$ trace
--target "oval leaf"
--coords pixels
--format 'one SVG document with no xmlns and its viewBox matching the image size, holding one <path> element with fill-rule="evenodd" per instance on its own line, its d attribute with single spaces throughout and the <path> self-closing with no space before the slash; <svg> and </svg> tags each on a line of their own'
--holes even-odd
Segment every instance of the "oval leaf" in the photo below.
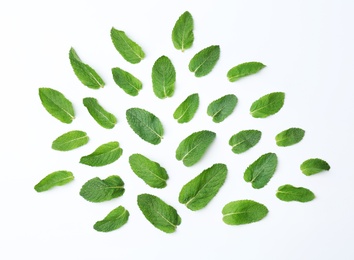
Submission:
<svg viewBox="0 0 354 260">
<path fill-rule="evenodd" d="M 205 170 L 200 174 L 185 185 L 184 185 L 179 194 L 179 202 L 186 205 L 187 208 L 194 211 L 199 210 L 203 208 L 214 198 L 225 181 L 227 173 L 227 168 L 225 164 L 214 164 L 213 166 Z"/>
<path fill-rule="evenodd" d="M 116 125 L 117 121 L 116 117 L 112 114 L 108 112 L 98 103 L 97 99 L 90 97 L 88 97 L 83 99 L 83 103 L 84 105 L 87 109 L 90 114 L 98 124 L 107 129 L 111 129 Z"/>
<path fill-rule="evenodd" d="M 72 104 L 63 94 L 56 90 L 49 88 L 39 88 L 39 96 L 43 106 L 51 115 L 61 121 L 61 122 L 69 124 L 75 118 L 74 114 L 74 110 Z"/>
<path fill-rule="evenodd" d="M 160 143 L 163 137 L 164 131 L 161 121 L 153 114 L 143 109 L 137 108 L 131 108 L 126 111 L 126 116 L 128 123 L 132 129 L 139 137 L 148 142 L 155 145 Z"/>
<path fill-rule="evenodd" d="M 227 117 L 232 113 L 236 105 L 238 100 L 236 96 L 232 94 L 228 94 L 210 103 L 207 109 L 207 114 L 212 117 L 213 122 L 218 123 L 222 122 Z"/>
<path fill-rule="evenodd" d="M 168 175 L 165 169 L 159 164 L 140 154 L 132 154 L 129 158 L 129 163 L 133 172 L 147 184 L 152 187 L 155 188 L 163 188 L 167 185 L 166 181 L 168 180 Z"/>
<path fill-rule="evenodd" d="M 262 134 L 261 131 L 257 130 L 242 130 L 236 134 L 231 137 L 229 141 L 229 145 L 232 147 L 232 151 L 236 154 L 239 154 L 244 152 L 248 150 L 254 146 L 258 143 L 260 139 Z"/>
<path fill-rule="evenodd" d="M 234 201 L 229 203 L 225 205 L 222 211 L 223 216 L 223 220 L 226 224 L 231 225 L 238 225 L 247 224 L 259 221 L 263 219 L 268 213 L 267 207 L 260 203 L 250 200 L 240 200 Z"/>
<path fill-rule="evenodd" d="M 270 180 L 274 174 L 277 166 L 277 158 L 276 154 L 272 153 L 269 153 L 265 154 L 260 157 L 247 168 L 244 174 L 244 180 L 251 183 L 253 188 L 258 189 L 263 188 Z"/>
<path fill-rule="evenodd" d="M 295 187 L 291 185 L 287 184 L 279 187 L 276 193 L 276 197 L 283 201 L 289 202 L 290 201 L 307 202 L 312 201 L 315 197 L 314 193 L 308 189 L 301 187 Z"/>
<path fill-rule="evenodd" d="M 194 27 L 194 23 L 192 15 L 187 11 L 180 16 L 176 22 L 172 31 L 172 39 L 174 47 L 178 50 L 185 51 L 183 50 L 188 49 L 193 45 L 194 39 L 194 35 L 193 31 Z"/>
<path fill-rule="evenodd" d="M 265 65 L 259 62 L 247 62 L 245 63 L 240 64 L 236 66 L 235 66 L 228 71 L 227 75 L 228 79 L 230 82 L 234 82 L 243 77 L 245 77 L 256 73 L 265 67 Z"/>
<path fill-rule="evenodd" d="M 66 171 L 56 171 L 54 172 L 49 174 L 45 177 L 37 184 L 33 187 L 37 192 L 41 192 L 46 191 L 56 186 L 61 186 L 66 184 L 70 182 L 74 179 L 72 172 Z"/>
<path fill-rule="evenodd" d="M 128 72 L 121 69 L 117 67 L 118 68 L 112 68 L 112 70 L 113 78 L 116 84 L 121 88 L 128 94 L 132 96 L 137 96 L 142 88 L 142 82 L 134 76 Z"/>
<path fill-rule="evenodd" d="M 183 162 L 184 166 L 191 166 L 198 162 L 202 157 L 217 135 L 214 132 L 206 130 L 193 133 L 181 141 L 176 151 L 176 159 Z"/>
<path fill-rule="evenodd" d="M 201 77 L 206 75 L 210 73 L 216 64 L 220 56 L 220 47 L 217 45 L 213 45 L 202 50 L 196 54 L 195 55 L 191 60 L 189 64 L 189 70 L 194 73 L 196 77 Z"/>
<path fill-rule="evenodd" d="M 96 222 L 93 227 L 96 231 L 103 232 L 108 232 L 119 229 L 121 227 L 125 224 L 126 224 L 129 218 L 129 213 L 123 206 L 119 206 L 110 212 L 109 213 L 103 220 L 99 221 Z"/>
<path fill-rule="evenodd" d="M 164 56 L 162 56 L 156 60 L 153 66 L 152 71 L 152 80 L 153 90 L 156 96 L 161 99 L 173 96 L 175 87 L 176 75 L 175 69 L 171 61 L 168 57 Z"/>
<path fill-rule="evenodd" d="M 282 107 L 284 103 L 285 95 L 283 92 L 275 92 L 266 95 L 260 98 L 254 102 L 251 106 L 250 111 L 251 115 L 255 118 L 265 118 L 278 112 Z"/>
<path fill-rule="evenodd" d="M 192 120 L 199 106 L 199 94 L 195 93 L 189 96 L 178 106 L 173 115 L 174 119 L 175 119 L 180 123 L 186 123 Z"/>
<path fill-rule="evenodd" d="M 81 157 L 80 162 L 80 163 L 91 166 L 95 166 L 95 167 L 107 165 L 112 163 L 119 159 L 123 152 L 122 148 L 120 148 L 119 143 L 115 141 L 114 142 L 110 142 L 102 145 L 97 148 L 94 152 L 86 156 Z"/>
<path fill-rule="evenodd" d="M 177 212 L 175 208 L 167 204 L 159 198 L 153 195 L 147 194 L 140 194 L 137 201 L 140 209 L 148 221 L 157 228 L 164 232 L 168 233 L 172 233 L 176 231 L 177 226 L 181 224 L 181 219 Z"/>
<path fill-rule="evenodd" d="M 114 45 L 116 49 L 122 56 L 125 60 L 133 64 L 139 63 L 145 56 L 145 54 L 140 46 L 135 42 L 128 37 L 124 31 L 118 30 L 112 27 L 111 32 L 111 38 Z"/>
<path fill-rule="evenodd" d="M 120 177 L 116 175 L 112 175 L 102 180 L 100 178 L 96 177 L 86 182 L 82 187 L 80 191 L 80 195 L 86 200 L 92 202 L 100 202 L 107 201 L 112 199 L 117 198 L 123 195 L 125 191 L 124 186 L 124 182 Z"/>
<path fill-rule="evenodd" d="M 55 139 L 52 143 L 52 149 L 60 151 L 69 151 L 75 149 L 84 145 L 88 143 L 89 139 L 89 138 L 85 132 L 77 130 L 75 130 L 66 133 L 62 135 Z"/>
<path fill-rule="evenodd" d="M 321 172 L 330 170 L 330 165 L 325 161 L 321 159 L 317 158 L 312 158 L 303 162 L 300 166 L 300 168 L 303 173 L 304 174 L 308 176 L 319 173 Z"/>
<path fill-rule="evenodd" d="M 105 84 L 101 77 L 97 74 L 97 72 L 88 65 L 82 62 L 76 52 L 73 48 L 71 48 L 69 53 L 69 57 L 71 65 L 75 74 L 82 84 L 90 88 L 95 89 L 103 88 Z"/>
<path fill-rule="evenodd" d="M 299 142 L 303 139 L 305 132 L 303 129 L 297 128 L 290 128 L 288 129 L 283 131 L 276 135 L 275 139 L 278 146 L 286 147 L 287 146 L 293 145 Z"/>
</svg>

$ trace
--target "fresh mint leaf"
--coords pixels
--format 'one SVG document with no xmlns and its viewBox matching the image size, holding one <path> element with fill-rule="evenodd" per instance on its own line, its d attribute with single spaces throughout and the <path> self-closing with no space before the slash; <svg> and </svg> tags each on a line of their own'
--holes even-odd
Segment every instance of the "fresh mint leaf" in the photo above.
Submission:
<svg viewBox="0 0 354 260">
<path fill-rule="evenodd" d="M 248 150 L 254 146 L 258 143 L 260 139 L 262 134 L 261 131 L 257 130 L 242 130 L 236 134 L 231 137 L 229 141 L 229 145 L 232 147 L 232 151 L 236 154 L 239 154 L 244 152 Z"/>
<path fill-rule="evenodd" d="M 233 94 L 228 94 L 210 103 L 207 109 L 207 114 L 212 117 L 213 122 L 218 123 L 219 123 L 225 120 L 233 111 L 236 106 L 238 100 L 236 96 Z"/>
<path fill-rule="evenodd" d="M 178 50 L 183 51 L 192 47 L 194 40 L 194 35 L 193 31 L 194 27 L 194 23 L 192 15 L 187 11 L 180 16 L 176 22 L 172 31 L 172 40 L 174 47 Z"/>
<path fill-rule="evenodd" d="M 233 225 L 241 225 L 256 222 L 261 220 L 268 214 L 268 210 L 266 206 L 262 204 L 252 200 L 240 200 L 236 201 L 233 201 L 225 205 L 222 211 L 224 224 Z"/>
<path fill-rule="evenodd" d="M 96 99 L 92 97 L 87 97 L 83 99 L 83 103 L 84 105 L 87 109 L 90 114 L 98 124 L 107 129 L 111 129 L 116 125 L 117 121 L 116 117 L 112 114 L 108 112 L 98 103 L 97 99 Z"/>
<path fill-rule="evenodd" d="M 49 174 L 45 177 L 38 183 L 34 186 L 34 188 L 37 192 L 41 192 L 46 191 L 56 186 L 61 186 L 66 184 L 70 182 L 74 179 L 72 172 L 66 171 L 56 171 Z"/>
<path fill-rule="evenodd" d="M 121 227 L 125 224 L 126 224 L 129 218 L 129 213 L 123 206 L 119 206 L 110 212 L 109 213 L 103 220 L 99 221 L 98 221 L 94 224 L 94 228 L 96 231 L 103 232 L 108 232 L 119 229 Z"/>
<path fill-rule="evenodd" d="M 304 174 L 308 176 L 319 173 L 325 171 L 329 171 L 330 169 L 330 165 L 325 161 L 321 159 L 317 158 L 312 158 L 303 162 L 300 166 L 300 168 L 303 173 Z"/>
<path fill-rule="evenodd" d="M 251 106 L 250 111 L 251 115 L 255 118 L 265 118 L 271 115 L 275 114 L 282 108 L 284 103 L 285 95 L 283 92 L 274 92 L 263 96 L 254 102 Z"/>
<path fill-rule="evenodd" d="M 199 106 L 199 95 L 196 93 L 189 95 L 176 109 L 173 115 L 174 119 L 175 119 L 180 123 L 186 123 L 192 120 Z"/>
<path fill-rule="evenodd" d="M 119 159 L 123 152 L 122 148 L 120 148 L 119 143 L 115 141 L 111 142 L 109 142 L 104 144 L 100 146 L 92 153 L 86 156 L 81 157 L 80 162 L 80 163 L 91 166 L 95 167 L 107 165 L 112 163 Z"/>
<path fill-rule="evenodd" d="M 227 77 L 230 82 L 234 82 L 243 77 L 245 77 L 256 73 L 265 67 L 265 65 L 259 62 L 247 62 L 245 63 L 240 64 L 236 66 L 235 66 L 228 71 L 227 76 Z"/>
<path fill-rule="evenodd" d="M 132 74 L 117 67 L 116 68 L 112 68 L 112 70 L 113 78 L 116 84 L 128 94 L 132 96 L 137 96 L 142 88 L 142 82 L 133 75 Z"/>
<path fill-rule="evenodd" d="M 202 50 L 193 56 L 193 57 L 190 61 L 189 66 L 189 70 L 194 73 L 196 77 L 201 77 L 206 75 L 210 73 L 215 66 L 220 56 L 220 47 L 217 45 L 212 45 Z"/>
<path fill-rule="evenodd" d="M 73 130 L 62 135 L 55 139 L 52 143 L 52 149 L 60 151 L 69 151 L 75 149 L 84 145 L 88 143 L 89 139 L 86 132 L 81 131 L 77 130 Z"/>
<path fill-rule="evenodd" d="M 303 129 L 297 128 L 290 128 L 288 129 L 283 131 L 276 135 L 275 139 L 278 146 L 280 146 L 284 147 L 293 145 L 299 142 L 303 139 L 305 132 Z"/>
<path fill-rule="evenodd" d="M 312 201 L 315 197 L 314 193 L 310 190 L 302 187 L 295 187 L 289 184 L 285 184 L 287 185 L 280 186 L 277 191 L 276 193 L 276 197 L 283 201 L 289 202 L 290 201 L 307 202 Z"/>
<path fill-rule="evenodd" d="M 152 71 L 152 82 L 153 90 L 156 96 L 161 99 L 168 97 L 172 97 L 175 89 L 176 73 L 175 69 L 170 59 L 166 56 L 162 56 L 156 60 L 153 66 Z"/>
</svg>

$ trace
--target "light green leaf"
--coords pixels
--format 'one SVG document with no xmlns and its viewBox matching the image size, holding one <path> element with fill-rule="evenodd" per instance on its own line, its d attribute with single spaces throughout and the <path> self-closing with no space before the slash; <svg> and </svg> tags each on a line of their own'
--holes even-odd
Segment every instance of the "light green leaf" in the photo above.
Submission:
<svg viewBox="0 0 354 260">
<path fill-rule="evenodd" d="M 74 179 L 72 172 L 66 171 L 56 171 L 49 174 L 45 177 L 38 183 L 34 186 L 34 188 L 37 192 L 41 192 L 46 191 L 56 186 L 61 186 L 66 184 L 70 182 Z"/>
<path fill-rule="evenodd" d="M 112 68 L 112 70 L 113 78 L 116 84 L 121 88 L 128 94 L 132 96 L 137 96 L 142 88 L 142 82 L 130 73 L 121 69 L 117 67 L 118 68 Z"/>
<path fill-rule="evenodd" d="M 112 163 L 119 159 L 123 152 L 122 148 L 120 148 L 119 143 L 115 141 L 111 142 L 109 142 L 100 146 L 92 153 L 86 156 L 81 157 L 80 162 L 80 163 L 91 166 L 95 166 L 95 167 L 107 165 Z"/>
<path fill-rule="evenodd" d="M 189 49 L 193 45 L 194 39 L 194 32 L 193 34 L 194 25 L 193 18 L 191 14 L 187 11 L 180 16 L 176 22 L 172 31 L 172 39 L 174 47 L 178 50 L 184 51 L 185 49 Z"/>
<path fill-rule="evenodd" d="M 173 115 L 174 119 L 175 119 L 180 123 L 186 123 L 192 120 L 199 106 L 199 95 L 196 93 L 190 95 L 178 106 Z"/>
<path fill-rule="evenodd" d="M 325 171 L 329 171 L 330 169 L 330 165 L 325 161 L 321 159 L 317 158 L 312 158 L 303 162 L 300 166 L 300 168 L 303 173 L 304 174 L 308 176 L 319 173 Z"/>
<path fill-rule="evenodd" d="M 123 180 L 117 175 L 112 175 L 102 180 L 98 177 L 91 179 L 85 183 L 82 187 L 80 191 L 80 195 L 86 200 L 92 202 L 101 202 L 111 200 L 119 197 L 123 195 L 125 191 L 124 184 Z"/>
<path fill-rule="evenodd" d="M 222 211 L 223 216 L 223 220 L 226 224 L 231 225 L 241 225 L 256 222 L 261 220 L 268 214 L 268 210 L 266 206 L 260 203 L 250 200 L 239 200 L 237 201 L 233 201 L 225 205 Z"/>
<path fill-rule="evenodd" d="M 242 130 L 236 134 L 231 137 L 229 141 L 229 145 L 232 147 L 232 151 L 236 154 L 240 154 L 248 150 L 254 146 L 258 143 L 260 139 L 262 134 L 261 131 L 257 130 Z"/>
<path fill-rule="evenodd" d="M 108 112 L 98 103 L 97 99 L 96 99 L 92 97 L 88 97 L 83 99 L 83 103 L 84 105 L 87 109 L 90 114 L 98 124 L 107 129 L 111 129 L 116 125 L 117 121 L 116 117 L 112 114 Z"/>
<path fill-rule="evenodd" d="M 157 228 L 164 232 L 168 233 L 172 233 L 176 231 L 177 226 L 181 224 L 181 219 L 177 212 L 175 208 L 167 204 L 162 200 L 156 196 L 148 194 L 140 194 L 137 201 L 140 209 L 148 221 Z"/>
<path fill-rule="evenodd" d="M 203 208 L 214 198 L 225 181 L 227 173 L 227 168 L 225 164 L 214 164 L 213 166 L 205 170 L 200 174 L 185 185 L 184 185 L 179 194 L 179 202 L 186 205 L 187 208 L 194 211 L 199 210 Z"/>
<path fill-rule="evenodd" d="M 258 189 L 263 188 L 270 180 L 274 174 L 277 166 L 277 158 L 276 154 L 272 153 L 266 153 L 268 154 L 264 154 L 260 157 L 254 162 L 250 165 L 249 165 L 244 174 L 244 180 L 251 183 L 253 188 Z"/>
<path fill-rule="evenodd" d="M 74 113 L 73 105 L 72 104 L 63 94 L 56 90 L 49 88 L 39 88 L 39 96 L 43 106 L 51 115 L 61 121 L 61 122 L 69 124 L 75 118 Z"/>
<path fill-rule="evenodd" d="M 89 139 L 86 132 L 76 130 L 65 133 L 65 134 L 62 135 L 55 139 L 52 143 L 52 149 L 60 151 L 69 151 L 75 149 L 84 145 L 88 143 Z"/>
<path fill-rule="evenodd" d="M 164 131 L 161 121 L 153 114 L 143 109 L 137 108 L 131 108 L 126 111 L 126 116 L 128 123 L 132 129 L 139 137 L 148 142 L 155 145 L 160 143 L 163 137 Z"/>
<path fill-rule="evenodd" d="M 279 187 L 276 193 L 276 197 L 283 201 L 289 202 L 290 201 L 307 202 L 312 201 L 315 197 L 314 193 L 308 189 L 301 187 L 295 187 L 291 185 L 287 184 Z"/>
<path fill-rule="evenodd" d="M 207 114 L 212 117 L 213 122 L 218 123 L 222 122 L 225 119 L 231 114 L 236 106 L 238 100 L 236 96 L 233 94 L 228 94 L 216 100 L 215 100 L 209 104 L 207 110 Z"/>
<path fill-rule="evenodd" d="M 243 77 L 245 77 L 256 73 L 265 67 L 267 67 L 265 65 L 259 62 L 248 62 L 240 64 L 236 66 L 235 66 L 228 71 L 227 75 L 228 79 L 230 82 L 234 82 Z"/>
<path fill-rule="evenodd" d="M 176 159 L 183 162 L 184 166 L 191 166 L 198 162 L 203 156 L 217 135 L 214 132 L 206 130 L 193 133 L 181 141 L 176 151 Z"/>
<path fill-rule="evenodd" d="M 97 74 L 97 72 L 88 65 L 82 62 L 76 52 L 73 48 L 71 48 L 69 53 L 69 57 L 71 65 L 75 74 L 82 84 L 92 89 L 96 89 L 103 88 L 105 84 L 101 77 Z"/>
<path fill-rule="evenodd" d="M 140 154 L 132 154 L 129 158 L 129 163 L 133 172 L 147 184 L 152 187 L 155 188 L 163 188 L 167 185 L 166 181 L 168 180 L 168 175 L 166 171 L 159 163 L 155 162 L 144 156 Z"/>
<path fill-rule="evenodd" d="M 176 77 L 176 72 L 174 67 L 171 61 L 168 57 L 164 56 L 162 56 L 156 60 L 153 66 L 152 71 L 152 80 L 153 90 L 156 96 L 161 99 L 168 97 L 172 97 L 174 93 Z"/>
<path fill-rule="evenodd" d="M 275 139 L 278 146 L 283 146 L 281 147 L 289 146 L 295 144 L 299 142 L 303 139 L 305 132 L 303 129 L 297 128 L 290 128 L 288 129 L 283 131 L 276 135 Z"/>
<path fill-rule="evenodd" d="M 206 48 L 202 50 L 196 54 L 194 56 L 190 61 L 189 66 L 189 71 L 194 72 L 196 77 L 201 77 L 206 75 L 210 73 L 216 64 L 220 56 L 220 48 L 218 45 L 214 45 Z"/>
<path fill-rule="evenodd" d="M 251 115 L 255 118 L 265 118 L 278 112 L 282 107 L 284 103 L 285 95 L 285 93 L 281 92 L 274 92 L 263 96 L 254 102 L 251 106 L 250 111 Z"/>
<path fill-rule="evenodd" d="M 145 54 L 141 47 L 135 42 L 128 37 L 124 31 L 118 30 L 113 27 L 112 26 L 111 33 L 111 38 L 114 45 L 116 49 L 122 56 L 125 60 L 133 64 L 139 63 L 145 56 Z"/>
<path fill-rule="evenodd" d="M 119 206 L 110 212 L 103 220 L 99 221 L 97 221 L 94 225 L 94 229 L 97 231 L 104 232 L 108 232 L 119 229 L 121 227 L 125 224 L 126 224 L 129 218 L 129 213 L 123 206 Z"/>
</svg>

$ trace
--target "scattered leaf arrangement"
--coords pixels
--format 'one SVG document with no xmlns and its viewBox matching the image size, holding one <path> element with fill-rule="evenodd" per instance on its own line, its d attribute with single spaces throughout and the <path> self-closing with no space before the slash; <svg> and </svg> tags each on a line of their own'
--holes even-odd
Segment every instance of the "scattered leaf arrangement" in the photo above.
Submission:
<svg viewBox="0 0 354 260">
<path fill-rule="evenodd" d="M 226 164 L 214 164 L 183 186 L 178 197 L 179 202 L 194 212 L 204 208 L 216 195 L 225 182 L 228 170 Z M 177 226 L 181 224 L 181 218 L 175 208 L 153 194 L 140 194 L 137 198 L 137 203 L 141 211 L 148 221 L 157 228 L 167 233 L 175 232 Z M 143 140 L 157 146 L 162 140 L 164 133 L 163 125 L 159 118 L 145 109 L 134 107 L 126 110 L 126 119 L 132 130 Z M 216 133 L 208 130 L 202 130 L 191 134 L 181 141 L 176 150 L 176 159 L 182 162 L 187 168 L 199 162 L 216 137 Z M 229 225 L 238 225 L 251 223 L 263 219 L 268 213 L 267 207 L 259 202 L 248 200 L 229 201 L 222 209 L 223 221 Z M 123 195 L 125 191 L 123 180 L 117 174 L 102 180 L 97 177 L 85 182 L 79 193 L 85 200 L 97 203 L 114 199 Z M 166 169 L 156 162 L 141 154 L 130 154 L 129 161 L 132 171 L 150 187 L 160 189 L 167 186 L 168 174 Z M 176 73 L 172 62 L 168 57 L 162 56 L 157 59 L 152 68 L 152 86 L 154 94 L 161 99 L 172 97 L 175 89 Z M 278 160 L 276 153 L 265 153 L 249 165 L 244 173 L 244 180 L 250 183 L 254 189 L 260 189 L 267 185 L 276 171 Z M 64 123 L 69 124 L 74 120 L 75 115 L 72 103 L 59 91 L 49 88 L 39 88 L 39 97 L 45 109 L 54 117 Z M 186 10 L 177 20 L 172 31 L 172 40 L 174 47 L 182 52 L 192 47 L 194 39 L 194 23 L 192 15 Z M 117 140 L 101 145 L 90 154 L 81 157 L 80 163 L 94 167 L 99 167 L 110 164 L 119 159 L 123 152 Z M 122 31 L 111 28 L 111 39 L 116 49 L 126 61 L 136 65 L 145 57 L 143 49 Z M 189 70 L 197 77 L 204 77 L 211 72 L 219 59 L 221 47 L 214 45 L 203 49 L 194 55 L 189 64 Z M 88 65 L 83 62 L 72 47 L 69 53 L 69 59 L 74 72 L 83 85 L 93 89 L 101 89 L 105 84 L 103 79 Z M 275 114 L 283 107 L 285 96 L 284 92 L 274 92 L 261 97 L 250 106 L 250 114 L 255 118 L 265 118 Z M 236 107 L 238 100 L 234 93 L 219 98 L 209 104 L 207 113 L 215 123 L 220 123 L 228 117 Z M 262 135 L 261 131 L 254 129 L 247 129 L 234 134 L 229 141 L 233 154 L 241 154 L 250 149 L 260 141 Z M 92 97 L 83 98 L 83 104 L 96 122 L 104 128 L 111 129 L 118 123 L 116 117 L 99 104 L 98 100 Z M 118 229 L 129 220 L 129 212 L 122 205 L 110 211 L 104 219 L 96 222 L 93 227 L 96 231 L 106 232 Z M 69 151 L 89 143 L 89 138 L 84 131 L 75 130 L 63 134 L 53 141 L 52 149 L 60 151 Z M 112 68 L 114 82 L 128 95 L 137 96 L 142 88 L 142 82 L 132 74 L 120 68 Z M 285 184 L 279 187 L 275 196 L 283 201 L 309 202 L 315 198 L 314 193 L 308 189 Z M 178 123 L 186 123 L 192 120 L 199 106 L 199 94 L 195 93 L 189 96 L 178 106 L 173 114 Z M 70 171 L 56 171 L 46 176 L 34 187 L 37 192 L 46 191 L 55 186 L 65 185 L 75 178 Z M 228 81 L 233 82 L 256 73 L 266 66 L 259 62 L 246 62 L 233 67 L 227 73 Z M 288 128 L 275 136 L 276 145 L 283 147 L 294 145 L 303 139 L 305 131 L 299 128 Z M 331 169 L 327 162 L 318 158 L 312 158 L 303 162 L 300 166 L 302 173 L 309 176 Z"/>
</svg>

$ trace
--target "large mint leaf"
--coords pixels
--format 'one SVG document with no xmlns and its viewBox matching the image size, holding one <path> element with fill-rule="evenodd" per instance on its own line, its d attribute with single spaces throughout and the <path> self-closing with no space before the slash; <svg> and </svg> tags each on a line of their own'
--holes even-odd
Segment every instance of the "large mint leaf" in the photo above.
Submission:
<svg viewBox="0 0 354 260">
<path fill-rule="evenodd" d="M 240 200 L 236 201 L 233 201 L 225 205 L 222 211 L 223 216 L 223 220 L 226 224 L 231 225 L 238 225 L 247 224 L 259 221 L 263 219 L 268 213 L 267 207 L 260 203 L 250 200 Z"/>
<path fill-rule="evenodd" d="M 52 142 L 52 149 L 60 151 L 69 151 L 75 149 L 84 145 L 88 143 L 89 139 L 89 138 L 85 132 L 77 130 L 74 130 L 63 134 L 57 138 Z"/>
<path fill-rule="evenodd" d="M 123 91 L 132 96 L 137 96 L 142 88 L 142 82 L 132 74 L 117 67 L 116 68 L 112 68 L 112 70 L 113 78 L 115 82 Z"/>
<path fill-rule="evenodd" d="M 291 201 L 306 202 L 312 201 L 315 197 L 314 193 L 310 190 L 302 187 L 295 187 L 289 184 L 287 184 L 279 187 L 276 193 L 276 197 L 282 200 L 287 202 Z"/>
<path fill-rule="evenodd" d="M 83 99 L 83 103 L 84 105 L 87 109 L 90 114 L 97 123 L 103 127 L 107 129 L 112 129 L 115 125 L 117 122 L 117 120 L 115 116 L 107 111 L 98 103 L 97 99 L 96 99 L 92 97 L 88 97 Z"/>
<path fill-rule="evenodd" d="M 152 71 L 152 80 L 153 90 L 156 96 L 161 99 L 168 97 L 172 97 L 175 89 L 176 73 L 175 69 L 170 59 L 166 56 L 162 56 L 156 60 L 153 66 Z"/>
<path fill-rule="evenodd" d="M 110 212 L 109 213 L 103 220 L 99 221 L 98 221 L 94 224 L 94 228 L 96 231 L 105 232 L 109 232 L 118 229 L 124 225 L 125 224 L 126 224 L 129 218 L 129 213 L 123 206 L 119 206 Z"/>
<path fill-rule="evenodd" d="M 181 50 L 182 52 L 186 49 L 190 49 L 193 44 L 194 40 L 194 32 L 193 34 L 194 25 L 193 18 L 191 14 L 187 11 L 180 16 L 176 22 L 172 31 L 172 41 L 174 46 L 177 50 Z"/>
<path fill-rule="evenodd" d="M 49 174 L 45 177 L 38 183 L 34 186 L 34 188 L 37 192 L 41 192 L 46 191 L 56 186 L 61 186 L 66 184 L 70 182 L 74 179 L 72 172 L 66 171 L 56 171 Z"/>
<path fill-rule="evenodd" d="M 220 48 L 218 45 L 214 45 L 206 48 L 194 55 L 189 64 L 189 70 L 194 73 L 196 77 L 201 77 L 206 75 L 210 73 L 215 66 L 220 56 Z"/>
<path fill-rule="evenodd" d="M 229 94 L 224 96 L 223 96 L 216 100 L 215 100 L 209 104 L 207 110 L 207 114 L 212 117 L 213 122 L 218 123 L 219 123 L 225 120 L 233 111 L 236 106 L 238 100 L 236 96 L 233 94 Z"/>
<path fill-rule="evenodd" d="M 107 165 L 112 163 L 119 159 L 123 152 L 122 148 L 120 148 L 119 143 L 115 141 L 107 143 L 106 143 L 100 146 L 92 153 L 86 156 L 81 157 L 80 162 L 80 163 L 91 166 L 95 166 L 95 167 Z"/>
</svg>

